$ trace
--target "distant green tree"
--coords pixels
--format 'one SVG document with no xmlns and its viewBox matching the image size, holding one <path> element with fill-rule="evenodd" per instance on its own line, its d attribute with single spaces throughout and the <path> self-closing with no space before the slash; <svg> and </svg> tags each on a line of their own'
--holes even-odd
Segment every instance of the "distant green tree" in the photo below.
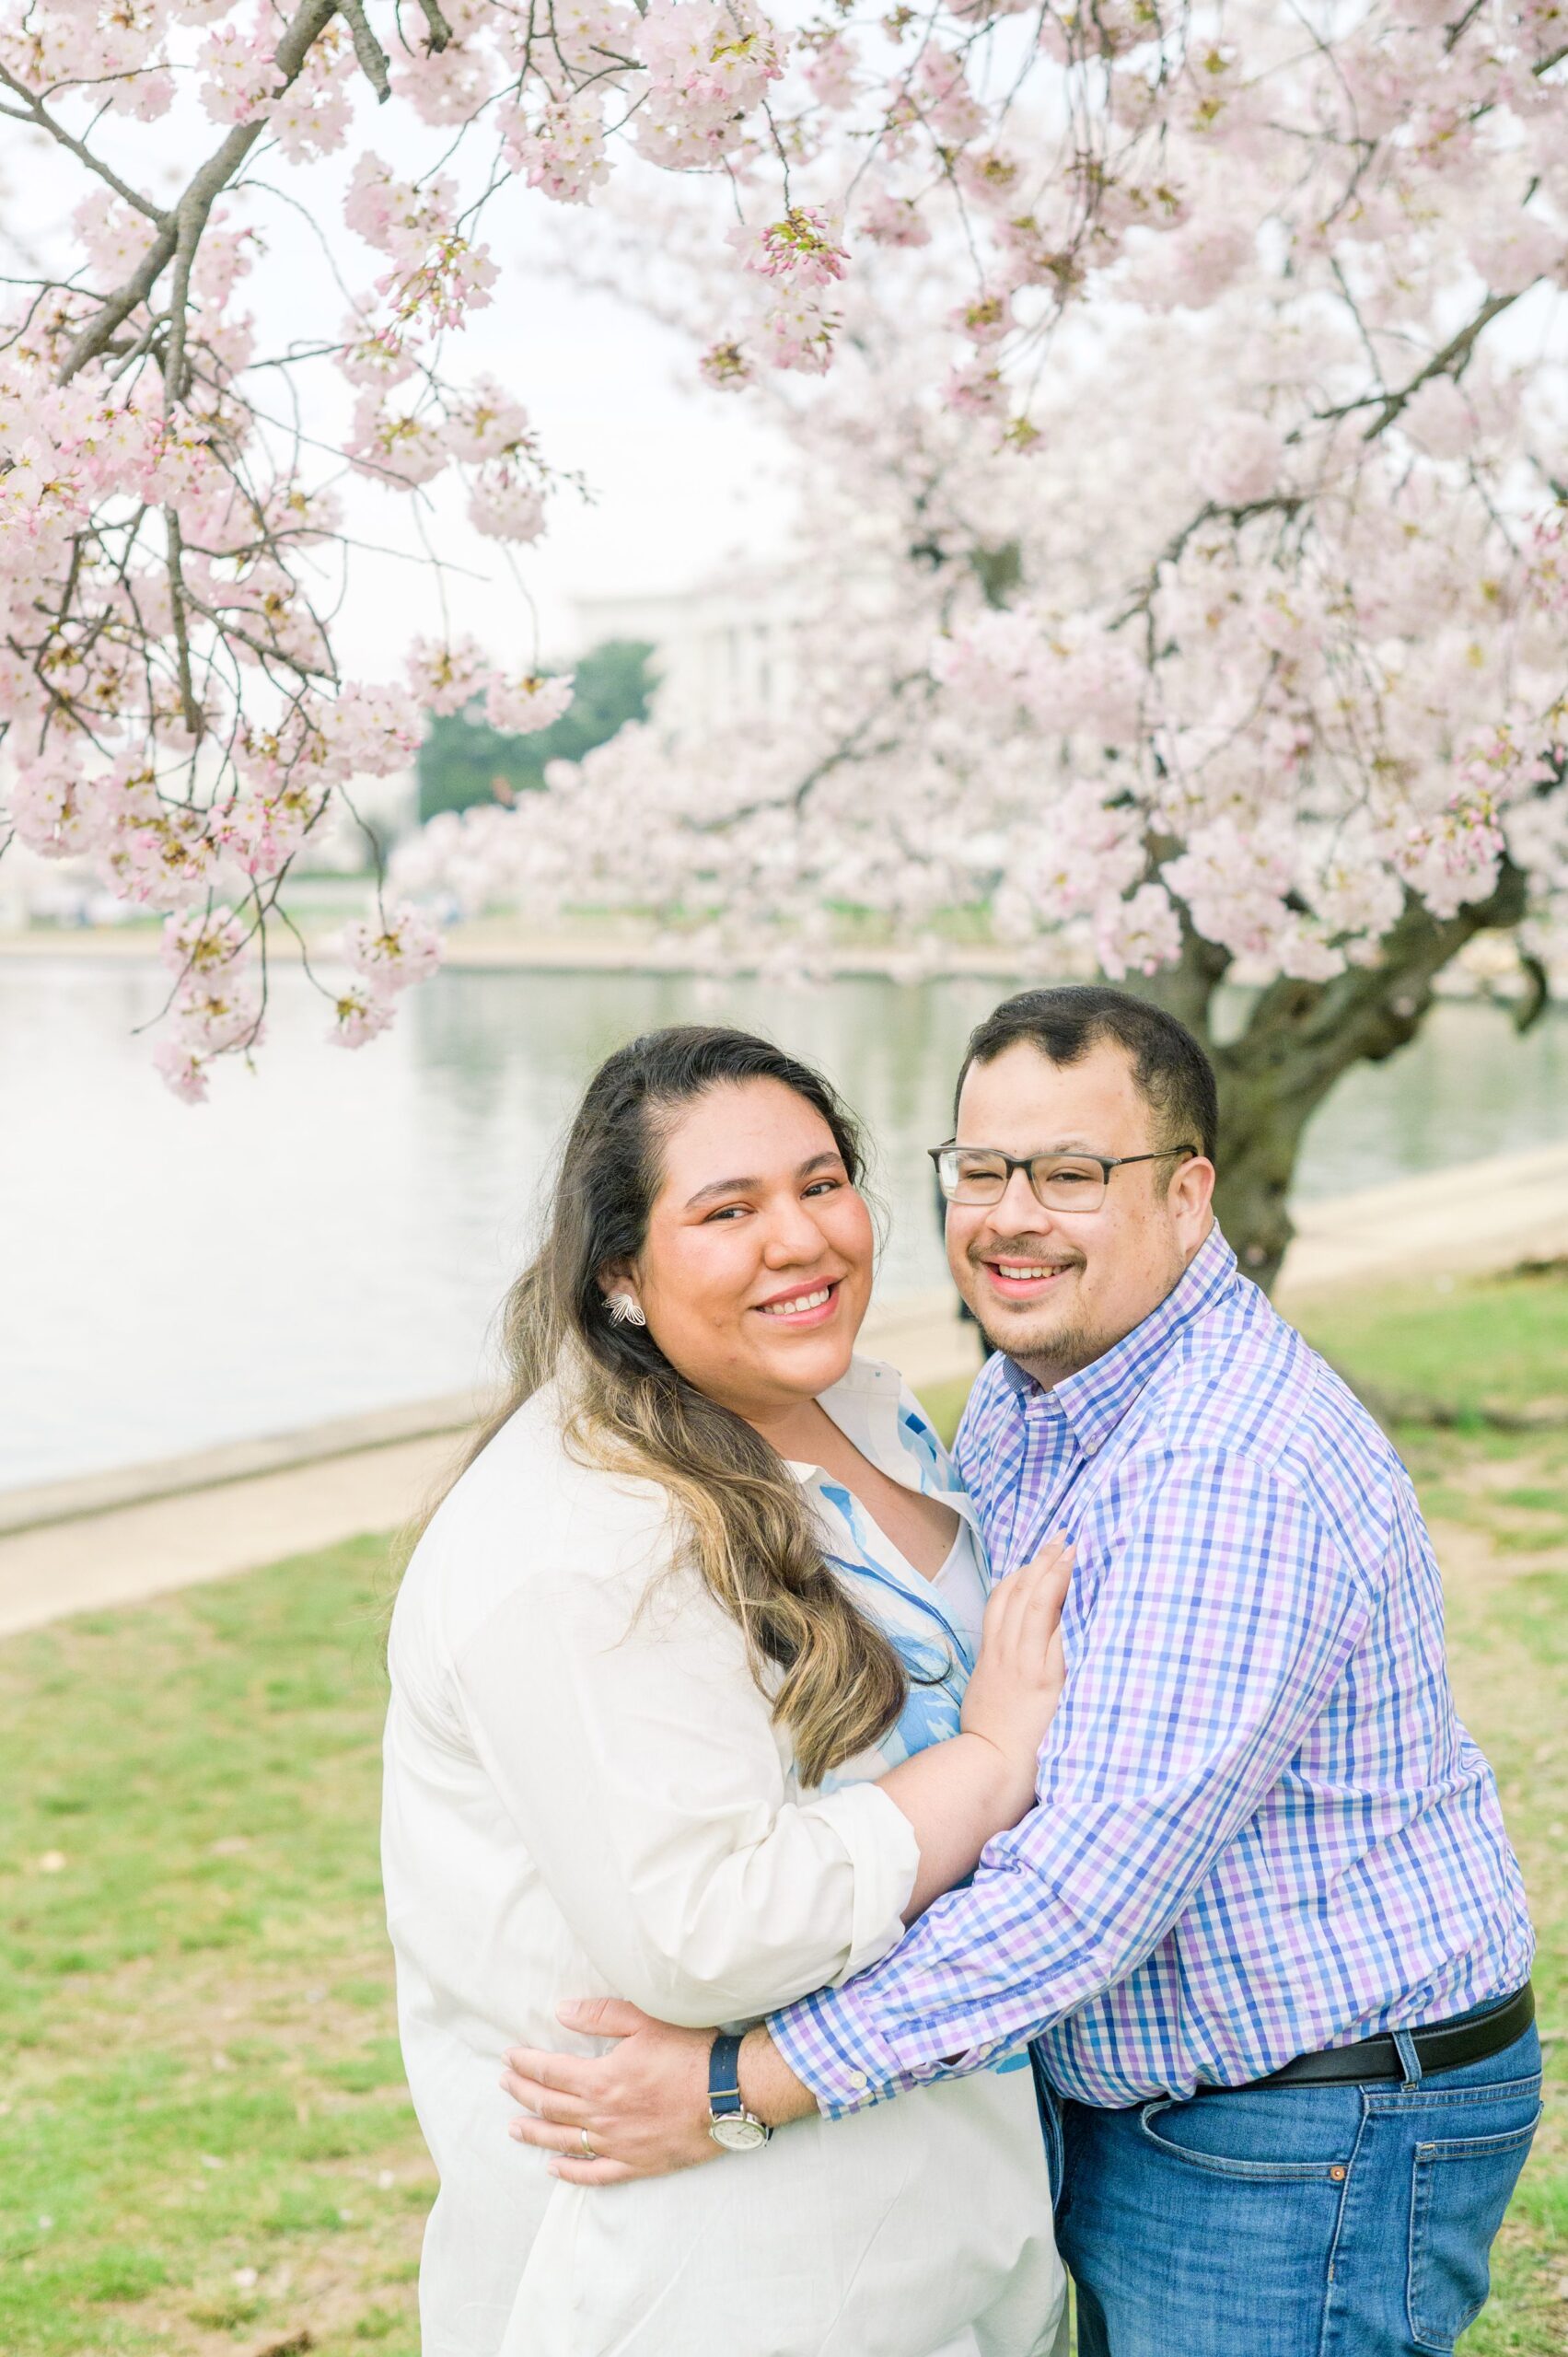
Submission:
<svg viewBox="0 0 1568 2357">
<path fill-rule="evenodd" d="M 443 810 L 459 809 L 541 788 L 546 763 L 558 759 L 575 761 L 614 735 L 625 723 L 645 718 L 652 684 L 649 665 L 651 644 L 612 639 L 594 647 L 576 664 L 575 700 L 567 712 L 549 728 L 526 737 L 504 734 L 488 726 L 479 702 L 458 715 L 432 715 L 417 760 L 419 817 L 423 822 Z"/>
</svg>

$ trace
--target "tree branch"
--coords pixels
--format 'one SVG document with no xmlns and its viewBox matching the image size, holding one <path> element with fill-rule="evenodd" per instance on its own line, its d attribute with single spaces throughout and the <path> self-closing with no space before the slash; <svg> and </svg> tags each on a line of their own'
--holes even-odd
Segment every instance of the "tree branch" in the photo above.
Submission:
<svg viewBox="0 0 1568 2357">
<path fill-rule="evenodd" d="M 447 47 L 452 38 L 451 29 L 439 5 L 439 0 L 419 0 L 428 29 L 428 47 L 431 52 L 438 53 Z"/>
<path fill-rule="evenodd" d="M 13 91 L 29 111 L 26 118 L 53 139 L 115 192 L 122 199 L 156 225 L 161 226 L 167 217 L 160 208 L 121 179 L 117 173 L 49 113 L 39 98 L 0 64 L 0 85 Z M 12 109 L 0 110 L 20 121 Z"/>
<path fill-rule="evenodd" d="M 390 96 L 389 60 L 368 23 L 361 0 L 335 0 L 336 11 L 349 29 L 355 56 L 379 103 L 385 103 Z"/>
<path fill-rule="evenodd" d="M 1179 560 L 1191 538 L 1209 520 L 1223 520 L 1237 528 L 1260 515 L 1277 513 L 1287 521 L 1310 504 L 1307 494 L 1281 493 L 1232 507 L 1207 501 L 1169 540 L 1150 564 L 1145 584 L 1133 601 L 1107 626 L 1114 630 L 1150 608 L 1162 569 Z"/>
<path fill-rule="evenodd" d="M 828 754 L 822 757 L 784 795 L 756 799 L 715 819 L 697 822 L 693 830 L 700 834 L 723 833 L 740 822 L 769 810 L 786 809 L 798 815 L 819 782 L 867 750 L 865 740 L 876 725 L 909 687 L 922 683 L 930 684 L 930 674 L 923 669 L 900 676 L 890 682 L 880 698 Z"/>
<path fill-rule="evenodd" d="M 75 338 L 59 369 L 57 382 L 66 383 L 103 350 L 121 325 L 148 296 L 163 270 L 182 245 L 193 253 L 205 228 L 214 204 L 267 126 L 264 116 L 237 125 L 192 177 L 172 211 L 161 216 L 158 233 L 137 267 Z M 296 80 L 310 50 L 336 11 L 336 0 L 308 0 L 280 39 L 274 61 L 280 75 L 277 97 Z"/>
<path fill-rule="evenodd" d="M 1412 895 L 1382 945 L 1377 966 L 1352 969 L 1322 984 L 1281 977 L 1258 993 L 1240 1038 L 1225 1044 L 1209 1041 L 1220 1086 L 1221 1123 L 1219 1214 L 1250 1274 L 1270 1284 L 1294 1231 L 1285 1204 L 1305 1126 L 1340 1076 L 1358 1062 L 1381 1062 L 1414 1039 L 1433 1002 L 1434 979 L 1468 940 L 1485 929 L 1516 924 L 1525 912 L 1527 889 L 1524 874 L 1505 858 L 1493 895 L 1438 920 Z"/>
<path fill-rule="evenodd" d="M 1516 303 L 1526 290 L 1521 288 L 1511 294 L 1490 296 L 1478 312 L 1402 389 L 1386 398 L 1376 416 L 1366 428 L 1363 438 L 1368 442 L 1379 436 L 1403 410 L 1421 387 L 1439 375 L 1458 375 L 1469 361 L 1477 338 L 1492 319 Z M 1323 412 L 1327 416 L 1348 414 L 1348 411 Z"/>
<path fill-rule="evenodd" d="M 1423 384 L 1443 374 L 1458 375 L 1468 362 L 1477 340 L 1490 321 L 1516 303 L 1527 289 L 1490 296 L 1472 319 L 1399 390 L 1387 395 L 1370 395 L 1335 408 L 1314 412 L 1313 423 L 1329 423 L 1377 403 L 1377 413 L 1364 431 L 1363 441 L 1376 440 L 1399 416 Z M 1237 528 L 1261 513 L 1277 512 L 1288 519 L 1310 504 L 1307 495 L 1278 493 L 1239 506 L 1228 507 L 1208 501 L 1173 535 L 1150 565 L 1144 585 L 1133 600 L 1108 626 L 1114 629 L 1149 610 L 1163 568 L 1178 561 L 1193 535 L 1209 520 L 1223 520 Z M 1298 427 L 1286 436 L 1287 444 L 1300 441 L 1304 429 Z"/>
</svg>

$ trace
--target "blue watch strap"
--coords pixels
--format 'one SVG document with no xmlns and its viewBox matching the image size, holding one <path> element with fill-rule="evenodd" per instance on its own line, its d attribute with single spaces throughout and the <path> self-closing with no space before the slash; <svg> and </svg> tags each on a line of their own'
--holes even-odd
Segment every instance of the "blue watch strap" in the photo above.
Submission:
<svg viewBox="0 0 1568 2357">
<path fill-rule="evenodd" d="M 739 2086 L 738 2061 L 742 2040 L 740 2036 L 721 2032 L 715 2036 L 710 2054 L 709 2086 L 710 2113 L 713 2118 L 739 2117 L 744 2110 Z"/>
</svg>

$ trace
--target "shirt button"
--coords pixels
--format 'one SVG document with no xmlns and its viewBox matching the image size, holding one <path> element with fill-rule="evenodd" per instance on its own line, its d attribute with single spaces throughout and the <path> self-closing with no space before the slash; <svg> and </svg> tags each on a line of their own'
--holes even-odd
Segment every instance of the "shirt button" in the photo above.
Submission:
<svg viewBox="0 0 1568 2357">
<path fill-rule="evenodd" d="M 868 2085 L 869 2082 L 866 2074 L 859 2071 L 854 2071 L 849 2073 L 849 2084 L 857 2088 L 864 2088 Z"/>
</svg>

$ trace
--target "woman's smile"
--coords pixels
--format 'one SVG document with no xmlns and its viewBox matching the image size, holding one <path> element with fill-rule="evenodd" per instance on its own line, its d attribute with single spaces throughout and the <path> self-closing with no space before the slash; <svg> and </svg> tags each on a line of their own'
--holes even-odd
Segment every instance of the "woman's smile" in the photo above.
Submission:
<svg viewBox="0 0 1568 2357">
<path fill-rule="evenodd" d="M 795 1285 L 752 1306 L 774 1324 L 796 1330 L 806 1328 L 817 1328 L 829 1322 L 836 1315 L 841 1298 L 842 1278 Z"/>
</svg>

